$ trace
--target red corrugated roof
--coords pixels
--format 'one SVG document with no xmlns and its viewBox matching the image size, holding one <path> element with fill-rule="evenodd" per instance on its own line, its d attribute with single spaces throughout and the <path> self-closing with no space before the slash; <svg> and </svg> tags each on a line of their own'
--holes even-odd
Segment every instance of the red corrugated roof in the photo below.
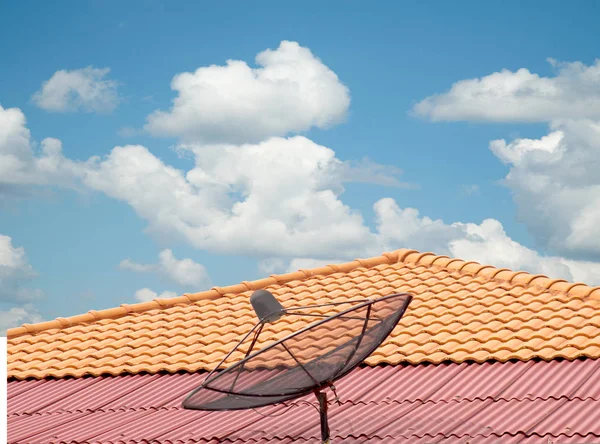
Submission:
<svg viewBox="0 0 600 444">
<path fill-rule="evenodd" d="M 535 442 L 552 443 L 600 442 L 600 360 L 585 359 L 572 361 L 524 361 L 502 363 L 498 362 L 359 368 L 336 384 L 343 405 L 331 405 L 330 422 L 334 442 L 451 442 Z M 203 374 L 176 374 L 172 375 L 140 375 L 53 380 L 11 381 L 8 388 L 9 440 L 11 444 L 95 443 L 166 444 L 233 442 L 318 442 L 319 426 L 318 412 L 305 401 L 313 401 L 313 397 L 306 397 L 284 406 L 275 406 L 259 410 L 264 414 L 277 414 L 281 416 L 265 417 L 251 411 L 223 412 L 182 411 L 180 404 L 184 396 L 203 379 Z"/>
</svg>

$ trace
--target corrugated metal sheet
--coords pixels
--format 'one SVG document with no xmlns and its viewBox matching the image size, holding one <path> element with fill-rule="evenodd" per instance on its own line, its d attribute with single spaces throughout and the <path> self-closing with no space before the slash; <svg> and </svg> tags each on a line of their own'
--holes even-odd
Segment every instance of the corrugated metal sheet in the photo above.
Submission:
<svg viewBox="0 0 600 444">
<path fill-rule="evenodd" d="M 330 407 L 330 424 L 335 442 L 447 442 L 478 443 L 482 442 L 561 443 L 600 442 L 600 360 L 585 359 L 571 362 L 555 360 L 548 362 L 524 361 L 501 363 L 394 366 L 357 369 L 336 385 L 342 404 Z M 187 444 L 194 442 L 268 442 L 275 439 L 279 442 L 318 442 L 319 418 L 311 396 L 290 403 L 261 409 L 259 414 L 253 411 L 211 412 L 186 411 L 179 408 L 183 397 L 203 379 L 202 374 L 173 374 L 10 382 L 8 392 L 10 444 L 65 443 Z"/>
</svg>

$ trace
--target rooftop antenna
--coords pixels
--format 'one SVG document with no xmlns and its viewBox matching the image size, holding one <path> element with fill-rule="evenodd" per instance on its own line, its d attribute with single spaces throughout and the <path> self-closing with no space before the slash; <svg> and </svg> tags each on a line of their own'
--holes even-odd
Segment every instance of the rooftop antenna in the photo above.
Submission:
<svg viewBox="0 0 600 444">
<path fill-rule="evenodd" d="M 321 425 L 321 441 L 325 444 L 331 443 L 328 421 L 328 403 L 325 389 L 329 387 L 338 399 L 333 382 L 343 377 L 360 364 L 386 339 L 401 319 L 412 299 L 411 294 L 399 293 L 372 299 L 351 299 L 346 301 L 286 308 L 267 290 L 258 290 L 251 295 L 250 301 L 259 320 L 207 376 L 202 383 L 185 398 L 182 405 L 185 409 L 214 411 L 250 409 L 280 403 L 314 393 L 318 401 Z M 289 317 L 302 318 L 308 325 L 257 350 L 255 348 L 261 333 L 272 324 Z M 236 352 L 243 358 L 229 366 L 223 364 Z M 240 346 L 254 333 L 246 352 L 242 352 Z M 264 335 L 267 342 L 273 335 Z"/>
</svg>

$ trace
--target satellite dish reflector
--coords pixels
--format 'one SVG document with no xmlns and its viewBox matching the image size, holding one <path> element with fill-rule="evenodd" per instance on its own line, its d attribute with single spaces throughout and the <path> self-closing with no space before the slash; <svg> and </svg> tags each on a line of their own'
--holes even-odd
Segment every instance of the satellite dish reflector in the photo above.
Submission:
<svg viewBox="0 0 600 444">
<path fill-rule="evenodd" d="M 314 392 L 319 400 L 323 442 L 329 442 L 329 430 L 327 426 L 327 397 L 323 390 L 328 387 L 334 390 L 333 382 L 347 374 L 365 360 L 388 336 L 400 320 L 412 299 L 408 293 L 395 294 L 374 299 L 358 299 L 310 306 L 285 308 L 267 290 L 259 290 L 252 295 L 250 299 L 259 321 L 207 376 L 201 385 L 189 394 L 183 402 L 183 408 L 208 411 L 227 410 L 238 410 L 265 406 L 290 400 Z M 283 337 L 274 340 L 255 351 L 255 347 L 266 328 L 267 323 L 274 323 L 278 320 L 293 317 L 295 321 L 302 319 L 306 325 Z M 236 352 L 242 358 L 228 367 L 222 364 Z M 241 346 L 254 333 L 246 352 L 242 354 Z M 275 335 L 270 333 L 264 335 L 267 341 Z"/>
</svg>

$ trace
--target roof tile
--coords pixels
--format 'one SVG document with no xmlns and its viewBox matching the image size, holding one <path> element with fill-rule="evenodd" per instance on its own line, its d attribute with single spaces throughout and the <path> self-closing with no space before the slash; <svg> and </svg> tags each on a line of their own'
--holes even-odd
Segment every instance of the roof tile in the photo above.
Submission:
<svg viewBox="0 0 600 444">
<path fill-rule="evenodd" d="M 263 288 L 273 292 L 285 307 L 316 304 L 361 297 L 374 297 L 408 291 L 415 297 L 408 311 L 392 334 L 366 362 L 371 365 L 452 361 L 519 360 L 587 357 L 600 358 L 600 289 L 548 278 L 410 250 L 398 250 L 381 256 L 290 273 L 179 297 L 117 307 L 9 330 L 8 375 L 15 379 L 149 372 L 210 370 L 221 360 L 241 335 L 248 331 L 256 320 L 248 299 L 253 290 Z M 300 326 L 292 318 L 273 324 L 276 337 L 291 333 Z"/>
</svg>

